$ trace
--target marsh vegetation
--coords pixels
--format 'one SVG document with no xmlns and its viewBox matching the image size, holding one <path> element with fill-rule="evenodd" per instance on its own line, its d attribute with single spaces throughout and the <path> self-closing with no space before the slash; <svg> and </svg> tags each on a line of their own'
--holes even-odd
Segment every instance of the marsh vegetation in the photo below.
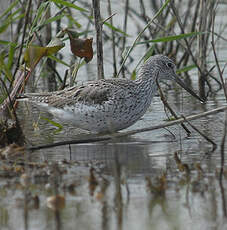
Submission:
<svg viewBox="0 0 227 230">
<path fill-rule="evenodd" d="M 227 225 L 226 189 L 227 185 L 226 144 L 227 121 L 226 52 L 227 30 L 226 17 L 227 1 L 184 0 L 148 1 L 112 1 L 108 0 L 76 1 L 52 0 L 44 1 L 20 0 L 10 1 L 2 0 L 0 12 L 0 186 L 0 225 L 2 229 L 149 229 L 225 229 Z M 95 135 L 60 122 L 51 115 L 32 104 L 18 103 L 16 98 L 26 92 L 56 91 L 86 81 L 113 77 L 136 79 L 139 66 L 148 58 L 156 54 L 163 54 L 174 60 L 177 66 L 179 76 L 207 102 L 202 104 L 180 89 L 177 85 L 165 83 L 160 86 L 159 95 L 155 96 L 151 107 L 140 121 L 131 127 L 116 134 Z"/>
</svg>

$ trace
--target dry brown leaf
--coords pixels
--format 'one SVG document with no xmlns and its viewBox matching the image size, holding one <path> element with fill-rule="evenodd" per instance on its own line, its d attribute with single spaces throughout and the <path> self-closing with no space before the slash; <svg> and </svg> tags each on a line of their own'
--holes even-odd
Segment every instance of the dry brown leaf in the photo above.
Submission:
<svg viewBox="0 0 227 230">
<path fill-rule="evenodd" d="M 64 208 L 65 206 L 65 200 L 64 196 L 60 195 L 55 195 L 57 196 L 52 196 L 48 197 L 46 201 L 47 205 L 47 207 L 55 211 L 57 210 L 58 211 Z"/>
<path fill-rule="evenodd" d="M 94 192 L 98 184 L 98 182 L 94 174 L 94 168 L 91 168 L 90 170 L 89 185 L 90 195 L 93 196 L 94 194 Z"/>
<path fill-rule="evenodd" d="M 20 182 L 22 186 L 28 186 L 30 183 L 30 179 L 31 179 L 29 175 L 25 173 L 23 173 L 20 178 Z"/>
<path fill-rule="evenodd" d="M 73 33 L 71 31 L 67 30 L 65 31 L 68 33 L 70 41 L 71 50 L 74 55 L 81 58 L 84 58 L 87 63 L 92 60 L 93 56 L 93 47 L 92 49 L 93 38 L 84 39 L 76 38 L 73 37 Z"/>
</svg>

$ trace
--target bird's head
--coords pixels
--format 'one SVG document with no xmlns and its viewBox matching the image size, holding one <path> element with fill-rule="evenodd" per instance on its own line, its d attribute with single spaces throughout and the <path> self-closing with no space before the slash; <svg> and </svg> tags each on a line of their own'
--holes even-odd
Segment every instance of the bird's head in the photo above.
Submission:
<svg viewBox="0 0 227 230">
<path fill-rule="evenodd" d="M 142 67 L 141 75 L 144 75 L 150 78 L 152 78 L 153 82 L 156 81 L 171 80 L 176 82 L 193 96 L 202 102 L 204 102 L 204 100 L 202 99 L 191 89 L 177 76 L 176 71 L 176 66 L 174 62 L 166 56 L 162 55 L 154 55 L 147 60 Z"/>
</svg>

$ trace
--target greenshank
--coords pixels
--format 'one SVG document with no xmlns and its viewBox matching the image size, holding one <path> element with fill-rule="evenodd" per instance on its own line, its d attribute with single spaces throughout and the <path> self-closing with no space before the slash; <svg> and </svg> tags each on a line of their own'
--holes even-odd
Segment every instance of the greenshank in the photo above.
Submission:
<svg viewBox="0 0 227 230">
<path fill-rule="evenodd" d="M 140 119 L 144 115 L 151 103 L 152 99 L 157 91 L 158 88 L 157 81 L 164 80 L 173 80 L 179 84 L 193 96 L 201 101 L 203 101 L 197 94 L 184 84 L 184 82 L 176 75 L 176 67 L 173 61 L 164 55 L 156 55 L 149 58 L 141 67 L 137 79 L 135 80 L 117 78 L 100 80 L 87 82 L 87 83 L 80 86 L 75 86 L 59 91 L 43 93 L 28 93 L 24 94 L 23 99 L 35 103 L 44 108 L 58 118 L 63 121 L 69 122 L 79 128 L 93 132 L 98 133 L 115 132 L 126 128 L 130 126 Z"/>
</svg>

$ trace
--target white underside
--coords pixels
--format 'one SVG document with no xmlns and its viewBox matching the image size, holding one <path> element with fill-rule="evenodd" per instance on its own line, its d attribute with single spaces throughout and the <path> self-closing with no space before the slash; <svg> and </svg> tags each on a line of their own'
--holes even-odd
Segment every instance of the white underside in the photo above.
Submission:
<svg viewBox="0 0 227 230">
<path fill-rule="evenodd" d="M 126 111 L 122 111 L 122 113 L 113 113 L 111 105 L 108 111 L 101 111 L 103 110 L 94 106 L 89 106 L 82 104 L 74 108 L 67 106 L 64 107 L 64 109 L 49 106 L 45 103 L 35 103 L 39 106 L 51 113 L 61 121 L 71 124 L 79 128 L 93 132 L 97 133 L 106 132 L 114 132 L 126 128 L 130 126 L 138 120 L 138 117 L 133 118 L 128 114 L 124 112 Z M 88 116 L 84 115 L 88 113 Z M 141 115 L 138 116 L 141 117 Z"/>
</svg>

